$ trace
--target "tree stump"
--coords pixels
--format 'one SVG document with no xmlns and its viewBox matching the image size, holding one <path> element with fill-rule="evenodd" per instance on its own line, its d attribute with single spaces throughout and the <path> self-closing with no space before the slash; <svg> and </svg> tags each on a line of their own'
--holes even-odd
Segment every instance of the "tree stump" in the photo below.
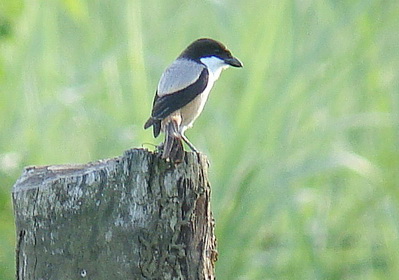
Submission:
<svg viewBox="0 0 399 280">
<path fill-rule="evenodd" d="M 214 279 L 214 264 L 217 255 L 214 231 L 214 222 L 210 207 L 210 186 L 207 174 L 208 163 L 206 157 L 200 154 L 186 153 L 184 162 L 176 166 L 161 159 L 158 155 L 143 149 L 133 149 L 125 152 L 123 156 L 82 165 L 65 165 L 34 167 L 27 167 L 14 186 L 12 194 L 16 224 L 17 240 L 16 257 L 17 279 L 97 279 Z"/>
</svg>

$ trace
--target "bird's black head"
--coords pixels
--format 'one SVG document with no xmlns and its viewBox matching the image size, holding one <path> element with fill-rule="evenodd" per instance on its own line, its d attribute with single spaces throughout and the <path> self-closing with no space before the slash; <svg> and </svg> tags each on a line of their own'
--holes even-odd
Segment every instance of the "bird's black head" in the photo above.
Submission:
<svg viewBox="0 0 399 280">
<path fill-rule="evenodd" d="M 193 60 L 198 61 L 202 58 L 214 56 L 219 58 L 225 61 L 225 63 L 230 65 L 234 67 L 242 67 L 242 63 L 236 58 L 232 56 L 231 52 L 221 43 L 215 40 L 207 38 L 202 38 L 195 41 L 188 46 L 182 53 L 179 57 Z"/>
</svg>

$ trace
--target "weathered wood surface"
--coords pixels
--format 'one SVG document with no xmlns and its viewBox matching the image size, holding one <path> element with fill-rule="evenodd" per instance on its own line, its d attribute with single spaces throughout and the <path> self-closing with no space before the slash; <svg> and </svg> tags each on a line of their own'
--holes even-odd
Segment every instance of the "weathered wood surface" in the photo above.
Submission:
<svg viewBox="0 0 399 280">
<path fill-rule="evenodd" d="M 177 166 L 172 165 L 162 160 L 154 153 L 141 149 L 127 150 L 122 157 L 81 165 L 68 165 L 33 167 L 27 167 L 13 188 L 13 198 L 17 236 L 17 250 L 16 255 L 17 279 L 113 279 L 214 279 L 214 263 L 216 259 L 216 243 L 214 233 L 214 224 L 210 208 L 210 187 L 207 175 L 207 160 L 205 156 L 186 152 L 185 161 Z"/>
</svg>

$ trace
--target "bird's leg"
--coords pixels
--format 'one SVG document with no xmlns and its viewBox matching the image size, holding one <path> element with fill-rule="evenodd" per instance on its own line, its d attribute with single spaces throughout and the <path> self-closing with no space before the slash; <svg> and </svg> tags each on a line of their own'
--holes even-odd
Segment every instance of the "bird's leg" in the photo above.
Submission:
<svg viewBox="0 0 399 280">
<path fill-rule="evenodd" d="M 181 137 L 184 142 L 189 146 L 191 150 L 197 153 L 198 153 L 198 151 L 194 146 L 187 138 L 183 133 L 181 133 Z"/>
</svg>

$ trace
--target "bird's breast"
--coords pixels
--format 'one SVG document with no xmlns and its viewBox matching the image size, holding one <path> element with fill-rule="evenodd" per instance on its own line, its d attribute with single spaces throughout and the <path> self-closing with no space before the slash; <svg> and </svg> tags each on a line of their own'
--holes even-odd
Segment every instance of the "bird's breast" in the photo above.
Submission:
<svg viewBox="0 0 399 280">
<path fill-rule="evenodd" d="M 181 119 L 182 117 L 182 122 L 180 127 L 180 131 L 183 132 L 188 128 L 190 128 L 195 120 L 196 120 L 203 110 L 208 97 L 211 90 L 215 81 L 215 79 L 210 75 L 208 84 L 204 91 L 195 98 L 189 103 L 187 105 L 180 109 Z"/>
</svg>

